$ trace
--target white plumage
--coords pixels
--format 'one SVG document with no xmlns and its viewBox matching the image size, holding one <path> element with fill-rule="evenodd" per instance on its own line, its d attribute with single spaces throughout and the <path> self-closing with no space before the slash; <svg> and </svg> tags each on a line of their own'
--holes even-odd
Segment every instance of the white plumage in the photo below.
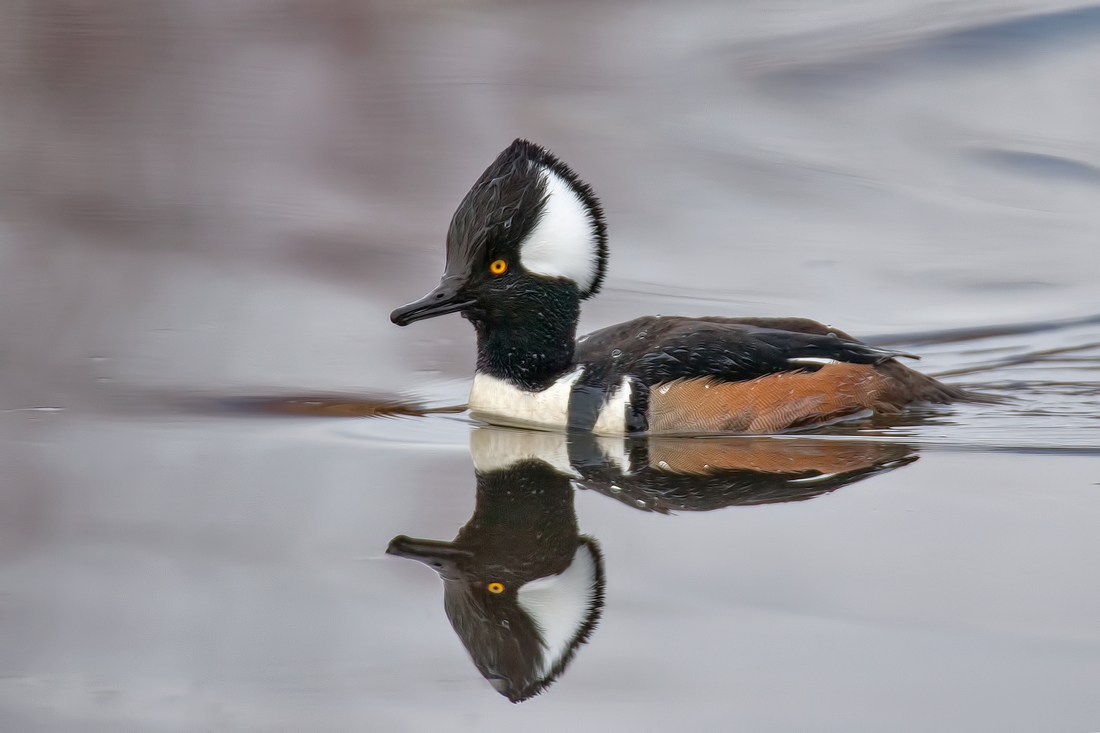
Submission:
<svg viewBox="0 0 1100 733">
<path fill-rule="evenodd" d="M 529 272 L 550 277 L 560 277 L 574 280 L 582 293 L 590 289 L 597 278 L 599 257 L 598 240 L 596 225 L 582 200 L 566 180 L 547 168 L 543 173 L 547 200 L 537 224 L 520 246 L 520 262 Z"/>
<path fill-rule="evenodd" d="M 584 368 L 578 367 L 573 371 L 564 375 L 544 390 L 535 392 L 525 390 L 506 381 L 482 372 L 475 373 L 469 399 L 469 408 L 473 417 L 481 415 L 494 417 L 493 423 L 505 422 L 520 427 L 563 428 L 568 424 L 568 409 L 570 396 L 573 385 L 581 376 Z"/>
<path fill-rule="evenodd" d="M 572 564 L 561 574 L 531 581 L 517 590 L 517 603 L 533 620 L 538 628 L 545 650 L 541 674 L 546 676 L 569 650 L 589 617 L 597 601 L 597 564 L 591 548 L 586 544 L 581 544 L 576 551 Z"/>
</svg>

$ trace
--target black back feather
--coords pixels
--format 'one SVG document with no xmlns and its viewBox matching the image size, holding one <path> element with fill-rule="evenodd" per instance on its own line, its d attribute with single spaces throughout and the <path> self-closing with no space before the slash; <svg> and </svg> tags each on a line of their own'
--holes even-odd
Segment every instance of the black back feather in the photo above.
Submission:
<svg viewBox="0 0 1100 733">
<path fill-rule="evenodd" d="M 783 327 L 802 326 L 807 330 L 798 331 L 767 327 L 773 322 L 763 319 L 694 318 L 647 316 L 596 331 L 578 340 L 574 359 L 589 366 L 582 380 L 589 386 L 610 386 L 626 375 L 634 376 L 646 387 L 675 380 L 709 377 L 719 381 L 737 382 L 782 372 L 816 369 L 816 365 L 791 361 L 799 359 L 824 359 L 861 364 L 877 364 L 901 354 L 863 344 L 840 332 L 830 331 L 820 324 L 800 319 L 783 319 L 774 323 Z"/>
</svg>

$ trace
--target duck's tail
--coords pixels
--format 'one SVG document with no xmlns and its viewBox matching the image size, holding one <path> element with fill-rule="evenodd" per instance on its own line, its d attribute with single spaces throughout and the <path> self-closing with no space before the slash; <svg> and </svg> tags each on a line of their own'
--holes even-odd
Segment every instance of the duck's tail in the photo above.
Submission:
<svg viewBox="0 0 1100 733">
<path fill-rule="evenodd" d="M 897 402 L 899 407 L 912 402 L 921 402 L 937 404 L 946 404 L 954 402 L 999 403 L 1004 401 L 1004 397 L 977 392 L 941 382 L 935 378 L 916 371 L 893 359 L 876 364 L 876 370 L 891 381 L 896 387 L 896 399 L 890 401 Z"/>
</svg>

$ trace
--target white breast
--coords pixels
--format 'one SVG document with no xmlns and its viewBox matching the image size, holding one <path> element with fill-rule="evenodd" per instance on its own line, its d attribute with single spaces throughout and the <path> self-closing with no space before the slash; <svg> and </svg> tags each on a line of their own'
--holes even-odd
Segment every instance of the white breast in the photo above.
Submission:
<svg viewBox="0 0 1100 733">
<path fill-rule="evenodd" d="M 569 418 L 569 403 L 572 389 L 583 373 L 583 366 L 562 377 L 541 392 L 524 390 L 498 378 L 480 372 L 475 374 L 469 398 L 470 416 L 492 424 L 560 430 L 568 426 Z M 598 413 L 593 433 L 602 436 L 623 436 L 626 431 L 626 407 L 632 398 L 632 387 L 629 379 L 624 377 L 618 386 L 609 391 Z"/>
<path fill-rule="evenodd" d="M 572 372 L 562 377 L 542 391 L 527 391 L 498 378 L 480 372 L 475 374 L 469 399 L 469 407 L 472 417 L 483 420 L 489 423 L 548 429 L 564 429 L 568 423 L 568 412 L 571 389 L 584 371 L 579 367 Z"/>
</svg>

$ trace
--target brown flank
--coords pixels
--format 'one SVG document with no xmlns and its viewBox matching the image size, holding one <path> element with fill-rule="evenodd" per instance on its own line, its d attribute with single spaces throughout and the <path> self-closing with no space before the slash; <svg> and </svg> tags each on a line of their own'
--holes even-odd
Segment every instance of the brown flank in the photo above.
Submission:
<svg viewBox="0 0 1100 733">
<path fill-rule="evenodd" d="M 730 434 L 763 434 L 823 423 L 870 410 L 882 413 L 898 413 L 908 402 L 919 401 L 943 403 L 971 397 L 967 392 L 940 383 L 892 360 L 877 365 L 829 363 L 814 371 L 784 372 L 741 382 L 721 382 L 709 377 L 669 382 L 650 388 L 649 431 L 654 434 L 717 433 Z"/>
</svg>

